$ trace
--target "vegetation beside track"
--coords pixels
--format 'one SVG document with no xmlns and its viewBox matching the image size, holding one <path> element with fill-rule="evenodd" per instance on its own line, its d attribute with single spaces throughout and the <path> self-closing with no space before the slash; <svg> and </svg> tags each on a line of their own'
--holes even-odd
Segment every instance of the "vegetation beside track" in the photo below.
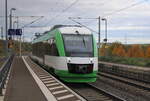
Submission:
<svg viewBox="0 0 150 101">
<path fill-rule="evenodd" d="M 1 39 L 0 41 L 0 67 L 1 67 L 4 61 L 3 61 L 5 57 L 4 45 L 2 44 L 4 43 Z"/>
<path fill-rule="evenodd" d="M 22 42 L 21 47 L 23 55 L 24 54 L 30 53 L 32 49 L 32 44 L 28 42 Z M 16 41 L 15 40 L 12 48 L 13 50 L 16 54 L 19 54 L 20 48 L 20 42 Z"/>
<path fill-rule="evenodd" d="M 0 68 L 6 59 L 6 55 L 5 46 L 6 48 L 4 40 L 1 40 L 0 38 Z M 8 44 L 12 44 L 9 46 L 8 45 L 9 49 L 8 48 L 9 52 L 9 53 L 13 52 L 17 54 L 19 54 L 19 46 L 20 42 L 15 40 L 16 41 L 8 41 Z M 32 47 L 31 43 L 27 42 L 22 42 L 22 52 L 23 54 L 27 54 L 31 52 L 32 48 Z"/>
<path fill-rule="evenodd" d="M 15 41 L 13 40 L 9 40 L 8 43 L 9 53 L 11 51 L 17 54 L 19 54 L 20 42 L 16 40 Z M 32 49 L 32 44 L 28 42 L 22 42 L 22 46 L 21 44 L 22 48 L 21 46 L 22 50 L 22 53 L 30 53 Z M 6 55 L 5 51 L 6 53 L 5 49 L 4 40 L 0 40 L 0 57 L 4 57 Z"/>
<path fill-rule="evenodd" d="M 132 65 L 137 66 L 150 67 L 150 59 L 142 58 L 136 58 L 122 57 L 114 57 L 102 56 L 98 59 L 101 61 L 109 62 L 123 64 Z"/>
<path fill-rule="evenodd" d="M 125 45 L 119 42 L 113 42 L 115 43 L 107 44 L 103 44 L 99 51 L 100 51 L 100 55 L 99 60 L 102 61 L 116 63 L 123 64 L 132 65 L 139 66 L 150 67 L 150 45 L 148 44 L 131 44 Z"/>
<path fill-rule="evenodd" d="M 2 58 L 5 54 L 4 47 L 3 43 L 4 45 L 4 41 L 2 40 L 0 40 L 0 58 Z"/>
</svg>

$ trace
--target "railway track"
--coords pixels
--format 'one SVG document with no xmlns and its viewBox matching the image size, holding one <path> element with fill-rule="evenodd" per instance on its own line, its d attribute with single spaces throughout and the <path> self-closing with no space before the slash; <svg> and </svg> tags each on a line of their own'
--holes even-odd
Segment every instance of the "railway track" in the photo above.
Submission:
<svg viewBox="0 0 150 101">
<path fill-rule="evenodd" d="M 150 84 L 143 82 L 127 78 L 114 75 L 106 73 L 100 72 L 99 74 L 98 72 L 99 78 L 103 78 L 102 77 L 106 79 L 108 83 L 109 81 L 109 79 L 113 81 L 115 83 L 114 85 L 118 88 L 125 88 L 124 91 L 126 88 L 126 91 L 137 96 L 141 96 L 149 100 L 150 98 Z"/>
<path fill-rule="evenodd" d="M 143 82 L 150 83 L 150 75 L 149 71 L 150 73 L 150 68 L 146 67 L 133 66 L 129 65 L 119 64 L 113 63 L 103 62 L 99 62 L 99 68 L 100 66 L 99 70 L 102 72 L 103 72 L 115 75 L 120 76 L 127 78 L 133 79 L 139 81 Z"/>
<path fill-rule="evenodd" d="M 98 75 L 102 76 L 115 80 L 128 84 L 136 87 L 139 88 L 150 91 L 150 84 L 143 82 L 131 79 L 127 78 L 114 75 L 105 73 L 100 72 L 102 73 L 98 73 Z"/>
<path fill-rule="evenodd" d="M 110 93 L 110 92 L 105 91 L 100 88 L 97 87 L 92 84 L 88 83 L 84 84 L 66 84 L 77 93 L 83 97 L 88 101 L 125 101 L 125 100 L 115 95 Z"/>
</svg>

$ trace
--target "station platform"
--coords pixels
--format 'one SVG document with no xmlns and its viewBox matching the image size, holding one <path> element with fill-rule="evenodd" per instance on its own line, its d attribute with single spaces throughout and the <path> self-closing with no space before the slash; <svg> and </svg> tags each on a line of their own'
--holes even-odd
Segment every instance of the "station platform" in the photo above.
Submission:
<svg viewBox="0 0 150 101">
<path fill-rule="evenodd" d="M 8 82 L 6 93 L 4 97 L 4 101 L 47 101 L 45 97 L 39 88 L 35 81 L 32 77 L 25 64 L 21 57 L 15 57 L 12 64 L 11 69 L 10 77 Z"/>
<path fill-rule="evenodd" d="M 85 101 L 85 99 L 80 96 L 66 86 L 54 77 L 44 70 L 38 65 L 33 62 L 29 57 L 15 57 L 11 66 L 10 75 L 6 89 L 6 92 L 4 97 L 4 101 Z"/>
</svg>

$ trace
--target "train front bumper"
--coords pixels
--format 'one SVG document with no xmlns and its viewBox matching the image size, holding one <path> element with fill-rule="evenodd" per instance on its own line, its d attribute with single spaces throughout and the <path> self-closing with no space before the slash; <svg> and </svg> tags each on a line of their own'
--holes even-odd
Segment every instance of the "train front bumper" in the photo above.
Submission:
<svg viewBox="0 0 150 101">
<path fill-rule="evenodd" d="M 69 73 L 68 71 L 62 70 L 55 70 L 55 74 L 58 76 L 59 76 L 60 79 L 66 82 L 72 82 L 76 83 L 74 82 L 79 83 L 83 83 L 86 82 L 84 83 L 91 82 L 95 82 L 97 77 L 97 72 L 99 71 L 95 71 L 91 73 L 87 74 L 79 74 Z"/>
</svg>

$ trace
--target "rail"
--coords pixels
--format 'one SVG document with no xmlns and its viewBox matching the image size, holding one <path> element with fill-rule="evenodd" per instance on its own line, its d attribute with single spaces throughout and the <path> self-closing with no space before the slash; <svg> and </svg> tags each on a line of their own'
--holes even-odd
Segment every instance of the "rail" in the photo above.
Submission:
<svg viewBox="0 0 150 101">
<path fill-rule="evenodd" d="M 83 97 L 86 101 L 126 101 L 126 100 L 108 91 L 107 91 L 100 87 L 94 85 L 96 84 L 92 83 L 81 83 L 77 84 L 69 83 L 71 84 L 66 83 L 66 85 L 76 92 L 78 94 Z"/>
<path fill-rule="evenodd" d="M 126 100 L 114 94 L 104 90 L 104 89 L 99 88 L 96 86 L 92 84 L 88 83 L 88 85 L 99 91 L 107 96 L 109 96 L 110 97 L 112 101 L 124 101 Z"/>
<path fill-rule="evenodd" d="M 113 63 L 103 62 L 99 62 L 99 69 L 102 73 L 103 72 L 119 76 L 127 78 L 136 80 L 147 83 L 150 83 L 150 68 L 143 67 L 139 67 L 127 65 Z"/>
<path fill-rule="evenodd" d="M 10 70 L 10 66 L 12 62 L 14 55 L 13 55 L 9 56 L 9 57 L 4 63 L 0 69 L 0 96 L 2 96 L 3 95 L 2 90 L 4 87 L 5 82 L 9 71 Z"/>
<path fill-rule="evenodd" d="M 98 75 L 100 78 L 104 78 L 103 81 L 107 81 L 107 83 L 112 85 L 112 87 L 119 89 L 122 91 L 124 91 L 129 94 L 131 93 L 131 95 L 140 96 L 149 101 L 150 97 L 150 92 L 149 94 L 150 88 L 150 84 L 148 83 L 142 82 L 137 80 L 131 79 L 125 77 L 121 77 L 117 75 L 110 74 L 108 73 L 101 72 L 99 73 L 98 74 Z M 114 84 L 110 84 L 112 83 L 112 80 Z M 134 100 L 136 100 L 135 98 Z"/>
</svg>

